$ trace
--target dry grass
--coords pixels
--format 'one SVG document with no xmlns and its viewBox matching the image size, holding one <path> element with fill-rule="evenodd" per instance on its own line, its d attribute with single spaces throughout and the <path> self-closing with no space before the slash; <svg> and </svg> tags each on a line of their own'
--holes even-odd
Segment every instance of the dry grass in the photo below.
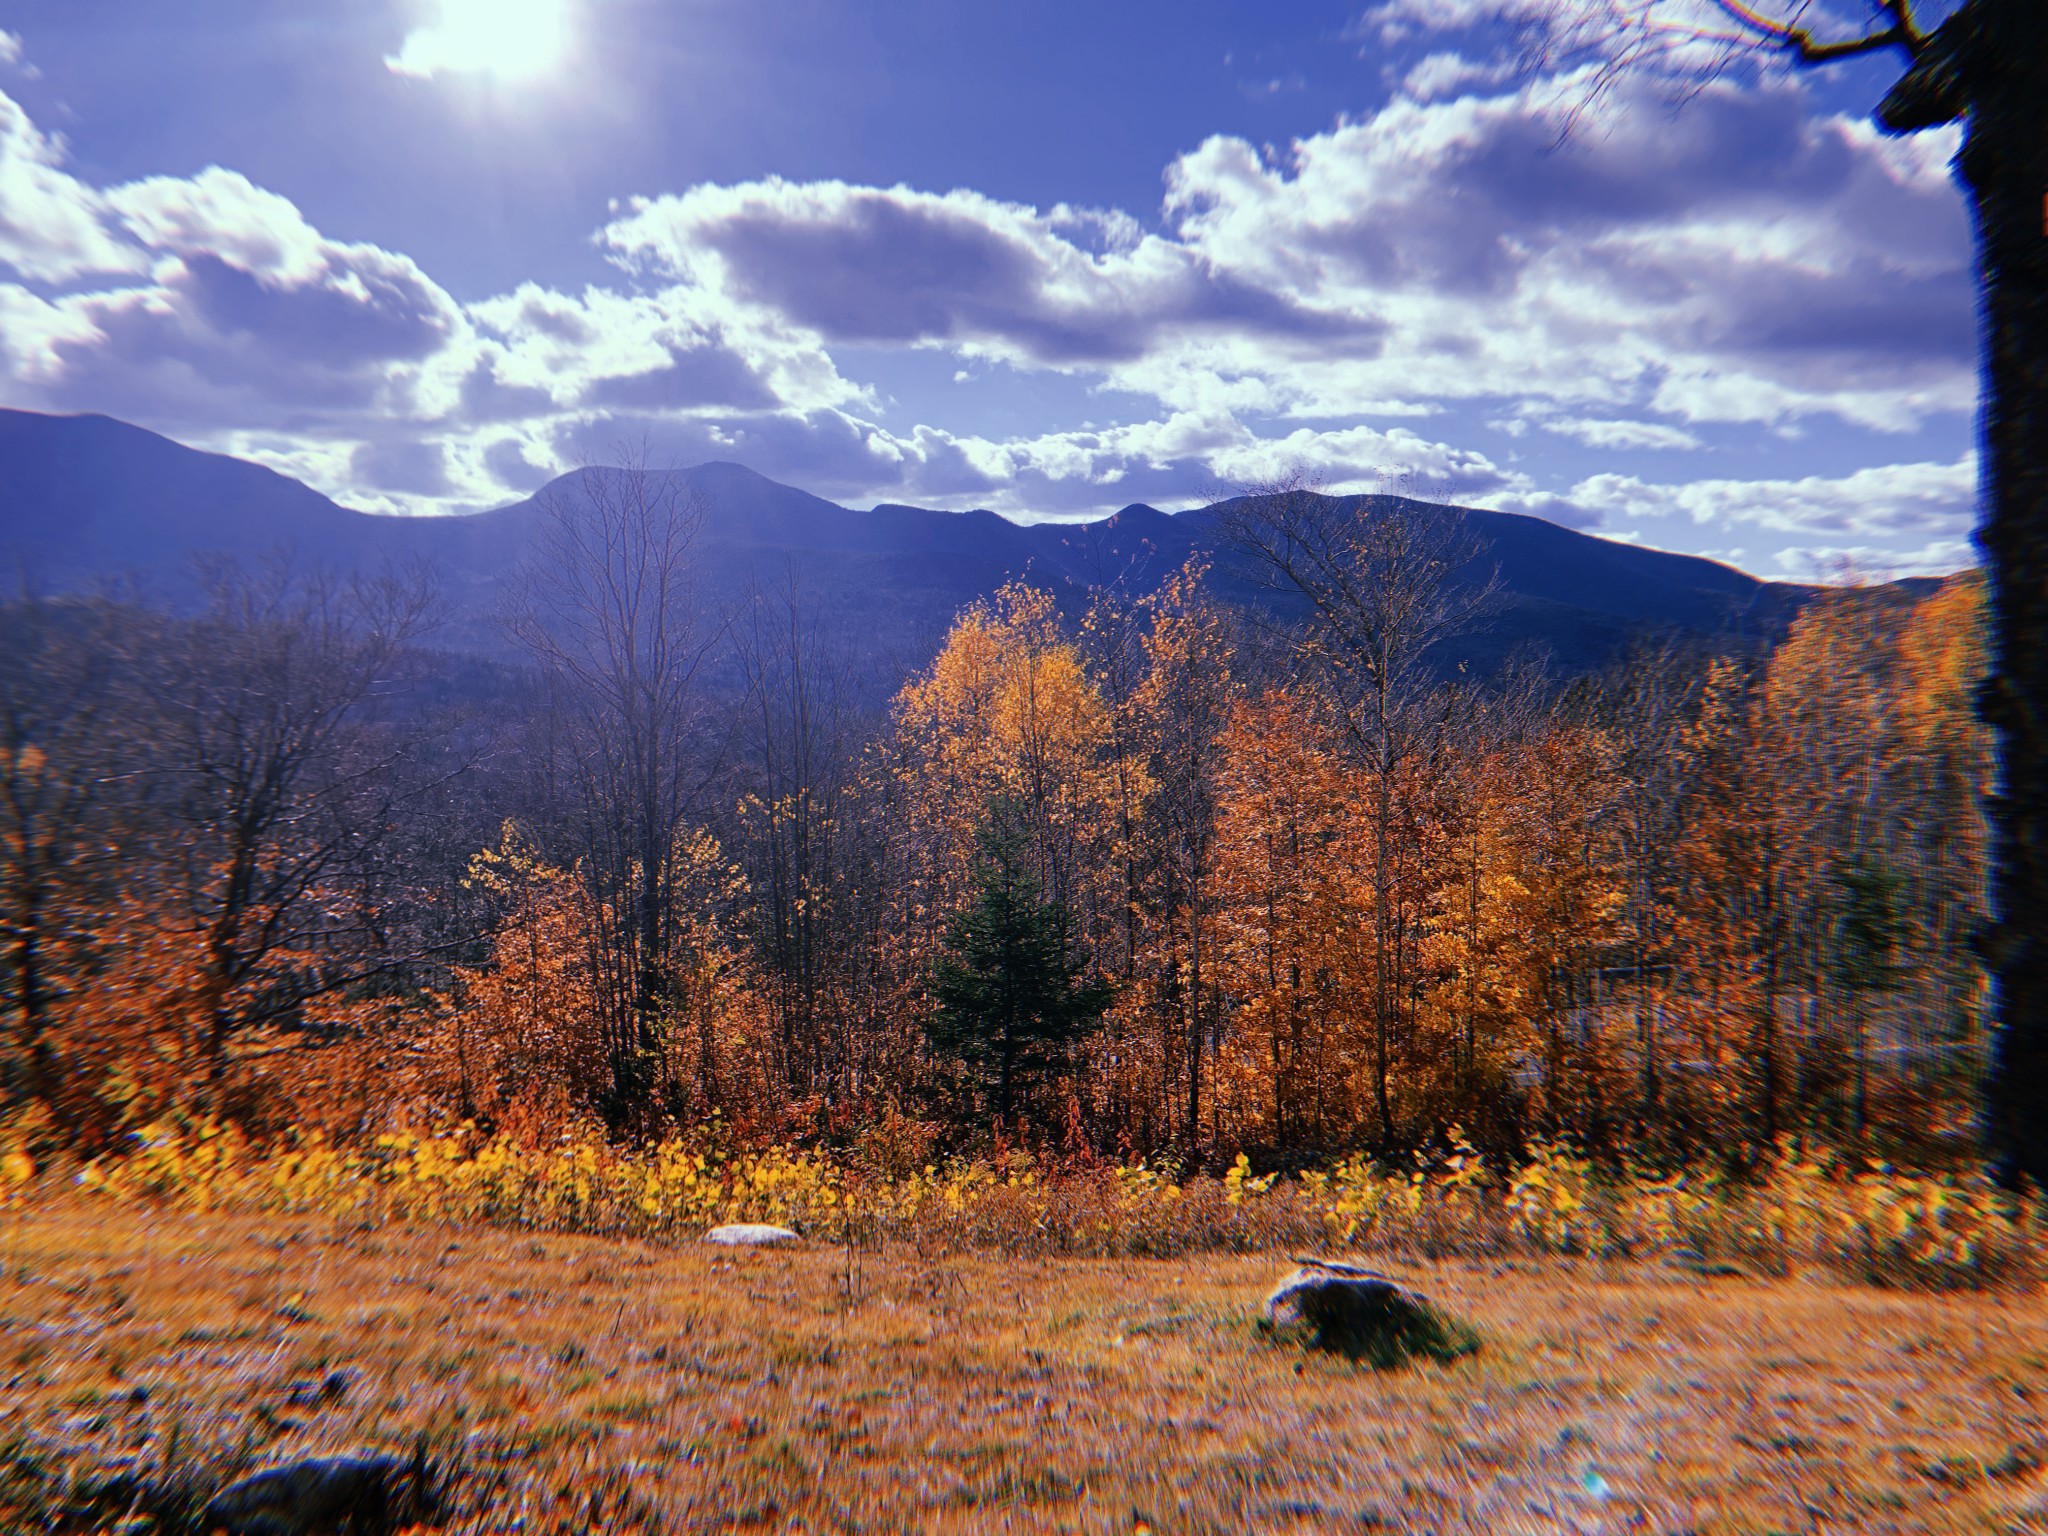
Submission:
<svg viewBox="0 0 2048 1536">
<path fill-rule="evenodd" d="M 89 1528 L 148 1505 L 122 1491 L 85 1516 L 94 1478 L 125 1465 L 143 1488 L 168 1476 L 205 1488 L 250 1465 L 362 1445 L 406 1449 L 420 1430 L 459 1467 L 460 1530 L 548 1532 L 717 1530 L 833 1531 L 2048 1532 L 2048 1320 L 2038 1296 L 1880 1292 L 1815 1281 L 1698 1280 L 1666 1271 L 1560 1259 L 1399 1265 L 1401 1274 L 1483 1332 L 1477 1358 L 1385 1374 L 1270 1343 L 1252 1325 L 1260 1295 L 1285 1265 L 1273 1256 L 1057 1261 L 890 1250 L 853 1259 L 837 1248 L 755 1254 L 423 1224 L 355 1227 L 330 1218 L 176 1213 L 105 1201 L 38 1199 L 0 1213 L 0 1529 Z M 336 1370 L 354 1372 L 339 1400 L 318 1390 Z"/>
</svg>

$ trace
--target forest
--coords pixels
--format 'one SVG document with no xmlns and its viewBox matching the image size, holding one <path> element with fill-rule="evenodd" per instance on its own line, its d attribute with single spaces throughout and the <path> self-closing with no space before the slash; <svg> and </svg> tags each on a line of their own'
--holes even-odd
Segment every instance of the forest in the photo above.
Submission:
<svg viewBox="0 0 2048 1536">
<path fill-rule="evenodd" d="M 1926 1169 L 1975 1165 L 1988 1028 L 1986 976 L 1971 945 L 1985 918 L 1990 737 L 1970 706 L 1986 657 L 1980 577 L 1821 588 L 1774 643 L 1642 643 L 1593 674 L 1563 675 L 1529 653 L 1482 677 L 1443 663 L 1444 643 L 1488 623 L 1487 555 L 1458 517 L 1274 487 L 1233 502 L 1224 559 L 1286 599 L 1267 609 L 1218 601 L 1200 559 L 1140 595 L 1113 579 L 1081 598 L 1019 582 L 959 614 L 940 649 L 888 700 L 871 702 L 793 577 L 725 605 L 704 599 L 692 555 L 706 508 L 664 476 L 616 472 L 551 512 L 545 549 L 497 604 L 501 660 L 437 651 L 432 573 L 337 574 L 273 559 L 207 564 L 196 605 L 24 591 L 0 608 L 0 1101 L 10 1144 L 82 1161 L 213 1125 L 268 1145 L 429 1134 L 541 1147 L 592 1135 L 626 1147 L 712 1134 L 734 1145 L 841 1149 L 883 1137 L 914 1161 L 949 1155 L 1292 1172 L 1362 1155 L 1387 1166 L 1465 1146 L 1511 1161 L 1540 1144 L 1613 1165 L 1740 1175 L 1797 1146 Z"/>
</svg>

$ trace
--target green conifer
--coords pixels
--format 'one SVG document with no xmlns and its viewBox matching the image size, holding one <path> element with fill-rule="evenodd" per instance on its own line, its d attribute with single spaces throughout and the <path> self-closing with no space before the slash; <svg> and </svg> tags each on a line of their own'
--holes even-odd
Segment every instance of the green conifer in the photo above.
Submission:
<svg viewBox="0 0 2048 1536">
<path fill-rule="evenodd" d="M 1033 866 L 1033 851 L 1015 807 L 999 803 L 980 832 L 974 866 L 975 900 L 951 920 L 935 978 L 938 1007 L 927 1032 L 934 1050 L 963 1061 L 985 1091 L 991 1090 L 1001 1125 L 1010 1125 L 1019 1099 L 1032 1082 L 1063 1062 L 1071 1045 L 1098 1026 L 1115 993 L 1110 985 L 1091 976 L 1072 952 L 1070 916 L 1064 904 L 1047 898 Z"/>
</svg>

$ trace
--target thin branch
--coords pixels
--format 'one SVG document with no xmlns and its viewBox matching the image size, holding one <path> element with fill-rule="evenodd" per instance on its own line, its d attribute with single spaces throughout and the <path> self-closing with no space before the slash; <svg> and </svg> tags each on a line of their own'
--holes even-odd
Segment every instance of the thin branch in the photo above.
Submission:
<svg viewBox="0 0 2048 1536">
<path fill-rule="evenodd" d="M 1913 18 L 1910 0 L 1880 0 L 1882 11 L 1893 18 L 1892 26 L 1856 39 L 1816 43 L 1807 29 L 1762 14 L 1741 0 L 1715 0 L 1716 5 L 1749 33 L 1760 34 L 1792 52 L 1802 64 L 1822 64 L 1898 46 L 1911 57 L 1917 57 L 1926 40 Z"/>
<path fill-rule="evenodd" d="M 1806 64 L 1822 64 L 1898 46 L 1911 57 L 1917 55 L 1917 47 L 1908 34 L 1896 27 L 1858 39 L 1819 44 L 1813 43 L 1804 31 L 1794 34 L 1791 43 L 1800 62 Z"/>
</svg>

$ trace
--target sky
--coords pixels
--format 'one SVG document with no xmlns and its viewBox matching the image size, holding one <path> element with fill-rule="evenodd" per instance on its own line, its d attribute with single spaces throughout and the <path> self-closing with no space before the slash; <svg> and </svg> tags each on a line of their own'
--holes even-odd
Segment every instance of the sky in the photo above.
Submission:
<svg viewBox="0 0 2048 1536">
<path fill-rule="evenodd" d="M 915 0 L 0 0 L 0 407 L 115 415 L 193 446 L 253 458 L 368 512 L 439 514 L 508 504 L 579 462 L 731 460 L 842 503 L 988 507 L 1022 519 L 1097 517 L 1139 500 L 1172 510 L 1299 475 L 1335 491 L 1386 490 L 1510 511 L 1792 579 L 1950 571 L 1972 561 L 1976 347 L 1969 219 L 1949 172 L 1954 130 L 1886 139 L 1869 116 L 1901 65 L 1893 55 L 1797 73 L 1740 40 L 1717 0 L 1043 0 L 1024 6 Z M 1855 28 L 1857 0 L 1806 15 L 1821 36 Z M 1647 4 L 1651 32 L 1614 25 Z"/>
</svg>

